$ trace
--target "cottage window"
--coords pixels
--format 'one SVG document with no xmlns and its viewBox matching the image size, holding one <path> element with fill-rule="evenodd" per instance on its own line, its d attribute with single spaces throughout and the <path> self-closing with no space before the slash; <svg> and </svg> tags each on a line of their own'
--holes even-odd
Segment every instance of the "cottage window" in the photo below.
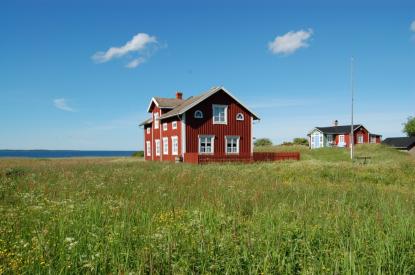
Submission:
<svg viewBox="0 0 415 275">
<path fill-rule="evenodd" d="M 225 105 L 213 105 L 213 124 L 227 124 L 227 106 Z"/>
<path fill-rule="evenodd" d="M 363 142 L 363 135 L 358 135 L 357 138 L 357 142 L 358 144 L 362 144 Z"/>
<path fill-rule="evenodd" d="M 158 139 L 155 140 L 156 152 L 156 156 L 160 156 L 160 140 Z"/>
<path fill-rule="evenodd" d="M 376 136 L 371 136 L 370 141 L 372 143 L 376 143 Z"/>
<path fill-rule="evenodd" d="M 199 136 L 199 153 L 202 154 L 209 154 L 214 153 L 214 136 Z"/>
<path fill-rule="evenodd" d="M 168 123 L 163 123 L 163 131 L 167 131 L 168 127 Z"/>
<path fill-rule="evenodd" d="M 177 136 L 173 136 L 172 138 L 171 136 L 172 142 L 172 155 L 178 155 L 178 138 Z"/>
<path fill-rule="evenodd" d="M 236 116 L 236 120 L 241 121 L 245 120 L 244 119 L 244 115 L 242 113 L 238 113 Z"/>
<path fill-rule="evenodd" d="M 177 129 L 177 121 L 173 121 L 172 124 L 172 129 Z"/>
<path fill-rule="evenodd" d="M 147 156 L 151 156 L 151 142 L 150 141 L 146 141 L 146 152 Z"/>
<path fill-rule="evenodd" d="M 198 119 L 202 119 L 203 117 L 203 112 L 201 110 L 197 110 L 196 112 L 195 110 L 194 117 L 194 118 Z"/>
<path fill-rule="evenodd" d="M 159 128 L 159 115 L 158 113 L 154 113 L 154 128 L 157 129 Z"/>
<path fill-rule="evenodd" d="M 150 133 L 151 128 L 149 127 L 147 127 L 146 130 L 147 134 L 151 134 Z"/>
<path fill-rule="evenodd" d="M 344 135 L 339 135 L 339 144 L 344 144 L 345 143 L 344 139 Z"/>
<path fill-rule="evenodd" d="M 240 137 L 238 136 L 227 136 L 225 137 L 226 149 L 226 153 L 229 154 L 238 154 L 239 152 L 239 143 Z"/>
<path fill-rule="evenodd" d="M 168 155 L 168 149 L 169 151 L 168 147 L 169 149 L 168 143 L 168 139 L 169 138 L 165 137 L 163 139 L 163 153 L 164 155 Z"/>
</svg>

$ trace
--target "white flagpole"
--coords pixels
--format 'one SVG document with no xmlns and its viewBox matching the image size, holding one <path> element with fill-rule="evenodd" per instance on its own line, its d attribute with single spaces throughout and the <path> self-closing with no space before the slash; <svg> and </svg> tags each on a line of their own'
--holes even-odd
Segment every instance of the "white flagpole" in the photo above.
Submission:
<svg viewBox="0 0 415 275">
<path fill-rule="evenodd" d="M 352 161 L 353 161 L 354 153 L 354 125 L 353 127 L 354 119 L 354 78 L 353 80 L 354 74 L 353 76 L 354 70 L 354 59 L 352 56 L 351 61 L 351 124 L 350 143 L 350 156 Z"/>
</svg>

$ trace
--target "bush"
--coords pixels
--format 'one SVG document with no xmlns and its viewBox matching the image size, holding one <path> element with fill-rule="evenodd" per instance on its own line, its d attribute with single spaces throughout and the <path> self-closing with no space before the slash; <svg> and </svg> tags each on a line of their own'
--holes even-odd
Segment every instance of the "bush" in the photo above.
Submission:
<svg viewBox="0 0 415 275">
<path fill-rule="evenodd" d="M 300 145 L 304 145 L 308 146 L 308 139 L 304 138 L 294 138 L 293 140 L 293 144 Z"/>
<path fill-rule="evenodd" d="M 257 139 L 254 143 L 255 146 L 272 146 L 272 143 L 270 139 L 266 138 L 259 138 L 261 139 Z"/>
<path fill-rule="evenodd" d="M 144 151 L 137 151 L 136 153 L 135 151 L 132 155 L 132 157 L 144 157 Z"/>
</svg>

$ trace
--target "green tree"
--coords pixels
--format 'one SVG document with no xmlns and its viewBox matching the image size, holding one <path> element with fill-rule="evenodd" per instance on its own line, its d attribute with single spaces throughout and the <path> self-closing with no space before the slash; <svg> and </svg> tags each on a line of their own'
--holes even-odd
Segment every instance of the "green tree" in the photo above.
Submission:
<svg viewBox="0 0 415 275">
<path fill-rule="evenodd" d="M 403 132 L 407 134 L 409 136 L 415 136 L 415 117 L 408 117 L 407 122 L 403 124 L 404 126 Z"/>
<path fill-rule="evenodd" d="M 271 140 L 267 138 L 259 138 L 261 139 L 257 139 L 254 143 L 255 146 L 271 146 L 272 144 Z"/>
<path fill-rule="evenodd" d="M 294 138 L 293 141 L 294 144 L 299 145 L 307 145 L 308 147 L 308 139 L 304 138 Z"/>
</svg>

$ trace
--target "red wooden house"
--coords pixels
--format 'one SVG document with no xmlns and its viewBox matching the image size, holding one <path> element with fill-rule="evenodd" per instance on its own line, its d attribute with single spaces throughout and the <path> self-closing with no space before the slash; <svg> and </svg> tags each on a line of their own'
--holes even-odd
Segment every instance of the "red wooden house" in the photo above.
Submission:
<svg viewBox="0 0 415 275">
<path fill-rule="evenodd" d="M 253 138 L 252 134 L 253 120 L 260 120 L 257 116 L 223 87 L 215 87 L 200 95 L 182 99 L 182 93 L 177 92 L 175 98 L 168 98 L 152 97 L 148 109 L 151 117 L 139 125 L 144 127 L 144 151 L 146 160 L 171 161 L 180 159 L 186 162 L 201 162 L 201 159 L 215 159 L 224 158 L 238 160 L 251 160 L 253 153 Z"/>
<path fill-rule="evenodd" d="M 309 145 L 311 149 L 326 147 L 350 147 L 350 141 L 351 125 L 338 125 L 337 119 L 333 126 L 327 127 L 316 127 L 308 133 L 309 141 Z M 353 126 L 354 144 L 377 143 L 381 143 L 381 135 L 370 133 L 363 125 L 359 124 Z"/>
</svg>

